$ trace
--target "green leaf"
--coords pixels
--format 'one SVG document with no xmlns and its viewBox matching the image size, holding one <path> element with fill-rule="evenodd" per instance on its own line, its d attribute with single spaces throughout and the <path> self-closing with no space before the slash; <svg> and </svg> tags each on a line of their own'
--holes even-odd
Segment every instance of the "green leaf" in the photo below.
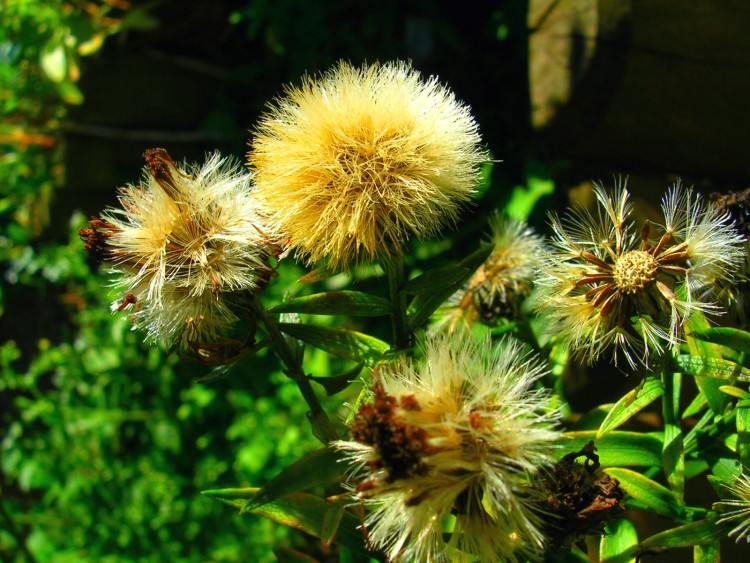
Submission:
<svg viewBox="0 0 750 563">
<path fill-rule="evenodd" d="M 682 420 L 685 420 L 701 412 L 707 408 L 708 404 L 705 397 L 702 392 L 699 391 L 695 398 L 691 402 L 684 410 L 681 416 Z"/>
<path fill-rule="evenodd" d="M 740 388 L 729 385 L 719 387 L 721 392 L 744 401 L 750 399 L 750 393 Z"/>
<path fill-rule="evenodd" d="M 620 487 L 629 495 L 659 515 L 674 519 L 680 516 L 681 510 L 679 503 L 672 492 L 662 485 L 653 481 L 640 473 L 624 468 L 608 468 L 605 472 L 620 482 Z"/>
<path fill-rule="evenodd" d="M 678 369 L 684 373 L 699 378 L 710 378 L 715 379 L 741 381 L 745 382 L 750 381 L 750 370 L 728 360 L 692 355 L 683 354 L 675 357 L 675 363 Z M 720 395 L 725 396 L 720 390 L 721 385 L 717 385 L 716 390 Z"/>
<path fill-rule="evenodd" d="M 230 504 L 233 504 L 244 499 L 251 499 L 257 494 L 260 489 L 256 487 L 252 488 L 235 488 L 215 489 L 203 491 L 200 494 L 223 501 Z"/>
<path fill-rule="evenodd" d="M 745 466 L 750 467 L 750 407 L 744 406 L 736 408 L 736 426 L 738 439 L 737 440 L 737 452 L 741 461 Z"/>
<path fill-rule="evenodd" d="M 332 503 L 328 510 L 325 513 L 321 528 L 321 543 L 327 548 L 332 542 L 345 512 L 345 505 L 338 503 Z"/>
<path fill-rule="evenodd" d="M 295 493 L 275 500 L 254 509 L 250 513 L 264 517 L 286 526 L 300 530 L 318 538 L 322 537 L 322 526 L 326 513 L 333 503 L 306 493 Z M 366 554 L 367 552 L 362 532 L 358 529 L 361 524 L 359 518 L 348 512 L 344 512 L 338 527 L 333 541 L 359 553 Z M 215 495 L 216 491 L 207 491 L 202 493 L 241 510 L 246 501 Z M 257 492 L 261 489 L 248 489 Z"/>
<path fill-rule="evenodd" d="M 361 333 L 344 329 L 297 323 L 279 323 L 279 329 L 286 334 L 303 341 L 337 356 L 353 359 L 366 365 L 372 367 L 377 363 L 390 348 L 388 344 L 374 337 Z"/>
<path fill-rule="evenodd" d="M 606 523 L 604 528 L 605 534 L 600 541 L 600 563 L 630 563 L 635 561 L 634 555 L 638 545 L 638 538 L 636 529 L 631 521 L 624 519 L 611 521 Z"/>
<path fill-rule="evenodd" d="M 278 563 L 320 563 L 320 561 L 308 555 L 296 550 L 282 546 L 277 546 L 272 550 L 277 559 Z"/>
<path fill-rule="evenodd" d="M 667 530 L 649 537 L 640 544 L 639 549 L 641 552 L 655 548 L 672 548 L 691 547 L 697 545 L 709 544 L 722 535 L 721 529 L 717 526 L 713 520 L 706 519 L 691 523 Z"/>
<path fill-rule="evenodd" d="M 720 542 L 718 538 L 704 545 L 697 545 L 693 547 L 694 559 L 693 558 L 694 563 L 720 563 L 721 559 L 720 548 Z"/>
<path fill-rule="evenodd" d="M 281 303 L 267 310 L 270 314 L 283 313 L 300 313 L 322 315 L 339 315 L 373 317 L 391 315 L 391 304 L 387 299 L 361 292 L 348 290 L 321 293 L 292 299 Z"/>
<path fill-rule="evenodd" d="M 58 94 L 65 103 L 72 105 L 79 105 L 83 103 L 84 97 L 81 91 L 73 82 L 66 81 L 55 84 L 55 88 Z"/>
<path fill-rule="evenodd" d="M 323 447 L 308 454 L 286 468 L 263 487 L 256 496 L 248 500 L 241 510 L 241 514 L 252 511 L 285 495 L 306 490 L 314 486 L 328 483 L 341 478 L 346 468 L 344 464 L 340 463 L 343 458 L 342 453 L 331 447 Z"/>
<path fill-rule="evenodd" d="M 324 387 L 327 396 L 331 396 L 340 392 L 347 388 L 358 376 L 364 366 L 361 362 L 352 369 L 337 375 L 326 377 L 321 377 L 309 376 L 309 379 Z"/>
<path fill-rule="evenodd" d="M 60 83 L 64 81 L 68 75 L 68 51 L 65 45 L 66 34 L 58 32 L 49 39 L 40 51 L 40 66 L 49 80 L 55 83 Z"/>
<path fill-rule="evenodd" d="M 419 294 L 413 299 L 408 308 L 407 314 L 410 328 L 415 329 L 428 320 L 437 308 L 446 300 L 463 287 L 473 274 L 485 261 L 490 255 L 494 249 L 493 245 L 482 245 L 480 248 L 459 262 L 456 267 L 467 272 L 449 285 L 428 294 Z"/>
<path fill-rule="evenodd" d="M 699 311 L 694 311 L 688 318 L 684 328 L 685 330 L 686 341 L 691 355 L 707 358 L 722 359 L 721 348 L 717 345 L 694 338 L 693 333 L 703 331 L 710 329 L 710 325 L 703 314 Z M 710 408 L 716 413 L 722 413 L 729 402 L 727 397 L 719 391 L 720 384 L 712 379 L 699 377 L 696 381 L 696 384 L 705 397 Z"/>
<path fill-rule="evenodd" d="M 409 295 L 416 295 L 438 291 L 458 283 L 462 285 L 473 272 L 465 268 L 450 266 L 430 270 L 406 282 L 401 289 L 401 293 Z"/>
<path fill-rule="evenodd" d="M 695 331 L 691 335 L 700 340 L 716 344 L 722 345 L 740 352 L 750 353 L 750 333 L 738 329 L 726 327 L 715 327 Z"/>
<path fill-rule="evenodd" d="M 596 440 L 597 442 L 605 435 L 621 425 L 657 398 L 663 394 L 664 389 L 661 381 L 654 378 L 646 378 L 639 385 L 621 398 L 611 409 L 602 423 L 597 434 Z"/>
<path fill-rule="evenodd" d="M 681 373 L 672 373 L 666 372 L 663 376 L 664 393 L 662 401 L 662 412 L 664 423 L 664 434 L 662 456 L 664 474 L 679 504 L 683 504 L 685 476 L 684 440 L 679 420 L 679 411 L 682 377 Z"/>
<path fill-rule="evenodd" d="M 521 220 L 526 220 L 536 204 L 541 197 L 554 193 L 555 185 L 551 179 L 534 176 L 528 176 L 527 187 L 519 186 L 514 187 L 510 200 L 506 206 L 506 213 L 511 217 Z"/>
<path fill-rule="evenodd" d="M 575 432 L 567 432 L 565 435 L 573 439 L 563 442 L 562 454 L 579 450 L 591 440 L 595 441 L 602 467 L 640 466 L 642 467 L 661 466 L 662 439 L 660 435 L 622 431 L 613 431 L 608 433 L 599 440 L 596 439 L 597 431 L 579 431 Z"/>
</svg>

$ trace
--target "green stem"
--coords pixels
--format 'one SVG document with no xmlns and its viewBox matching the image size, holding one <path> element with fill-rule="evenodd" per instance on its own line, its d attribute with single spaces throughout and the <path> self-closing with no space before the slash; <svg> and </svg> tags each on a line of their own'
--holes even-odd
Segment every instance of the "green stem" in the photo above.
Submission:
<svg viewBox="0 0 750 563">
<path fill-rule="evenodd" d="M 388 278 L 389 293 L 392 306 L 392 311 L 391 316 L 393 335 L 393 348 L 396 350 L 405 350 L 409 348 L 411 344 L 411 332 L 408 325 L 407 315 L 406 311 L 407 305 L 407 300 L 406 295 L 400 291 L 405 282 L 405 273 L 403 256 L 399 255 L 381 257 L 381 262 Z"/>
<path fill-rule="evenodd" d="M 310 409 L 308 416 L 312 425 L 315 437 L 325 444 L 338 439 L 338 435 L 321 405 L 308 378 L 302 369 L 301 362 L 289 345 L 288 341 L 280 331 L 274 318 L 268 315 L 264 307 L 258 298 L 254 297 L 251 304 L 252 309 L 257 319 L 262 322 L 270 338 L 275 351 L 284 366 L 284 373 L 296 383 Z"/>
</svg>

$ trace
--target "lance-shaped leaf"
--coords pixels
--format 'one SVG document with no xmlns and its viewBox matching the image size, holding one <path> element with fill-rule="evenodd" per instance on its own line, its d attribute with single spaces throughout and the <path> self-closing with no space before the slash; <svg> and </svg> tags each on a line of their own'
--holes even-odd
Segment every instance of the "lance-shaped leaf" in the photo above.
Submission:
<svg viewBox="0 0 750 563">
<path fill-rule="evenodd" d="M 722 345 L 740 352 L 750 353 L 750 333 L 738 329 L 726 327 L 715 327 L 695 331 L 691 335 L 698 339 L 712 343 Z"/>
<path fill-rule="evenodd" d="M 620 426 L 664 393 L 663 385 L 660 380 L 653 378 L 647 378 L 640 383 L 637 387 L 625 395 L 613 406 L 600 426 L 596 439 L 597 443 L 604 435 Z"/>
<path fill-rule="evenodd" d="M 328 511 L 333 503 L 307 493 L 293 493 L 253 509 L 250 513 L 264 517 L 286 526 L 300 530 L 318 538 L 322 537 L 322 524 Z M 333 542 L 344 546 L 358 553 L 367 554 L 364 538 L 359 528 L 360 520 L 349 512 L 344 512 L 337 528 Z M 246 504 L 244 500 L 223 495 L 221 490 L 215 491 L 203 491 L 204 495 L 211 497 L 236 508 L 240 509 Z M 245 489 L 245 491 L 253 491 L 257 494 L 261 489 Z"/>
<path fill-rule="evenodd" d="M 597 431 L 578 431 L 576 432 L 567 432 L 566 437 L 573 438 L 562 443 L 561 454 L 579 450 L 590 441 L 594 440 L 600 457 L 600 463 L 605 467 L 638 466 L 642 467 L 661 466 L 662 439 L 660 435 L 622 431 L 613 431 L 608 433 L 599 440 L 596 439 Z"/>
<path fill-rule="evenodd" d="M 722 359 L 684 354 L 676 356 L 674 360 L 677 368 L 684 373 L 693 376 L 700 378 L 709 378 L 723 380 L 750 381 L 750 370 L 747 369 L 731 361 Z M 721 385 L 718 385 L 716 390 L 720 395 L 725 396 L 720 390 Z"/>
<path fill-rule="evenodd" d="M 750 407 L 746 406 L 737 406 L 736 411 L 737 447 L 737 452 L 741 461 L 746 467 L 750 467 Z"/>
<path fill-rule="evenodd" d="M 364 366 L 361 362 L 352 369 L 337 375 L 326 377 L 320 377 L 310 376 L 309 379 L 323 386 L 326 391 L 327 396 L 333 395 L 342 391 L 350 385 L 358 376 Z"/>
<path fill-rule="evenodd" d="M 320 293 L 296 298 L 281 303 L 267 310 L 270 314 L 280 313 L 298 313 L 322 315 L 340 315 L 369 317 L 386 316 L 391 313 L 391 303 L 385 298 L 358 291 L 343 290 Z"/>
<path fill-rule="evenodd" d="M 606 473 L 620 482 L 620 486 L 627 494 L 659 515 L 674 519 L 678 518 L 681 512 L 681 508 L 673 493 L 667 488 L 641 474 L 626 468 L 610 468 L 605 470 Z"/>
<path fill-rule="evenodd" d="M 606 523 L 604 528 L 605 532 L 600 541 L 600 560 L 604 563 L 630 563 L 635 561 L 635 554 L 638 544 L 638 539 L 637 532 L 633 523 L 625 519 L 618 519 Z"/>
<path fill-rule="evenodd" d="M 713 520 L 709 519 L 705 519 L 670 529 L 652 536 L 643 541 L 639 547 L 639 552 L 644 552 L 654 548 L 672 548 L 691 547 L 697 545 L 709 544 L 721 536 L 722 532 Z"/>
<path fill-rule="evenodd" d="M 437 308 L 451 296 L 462 288 L 474 273 L 490 255 L 494 247 L 490 245 L 484 245 L 458 263 L 456 267 L 466 271 L 463 275 L 459 277 L 452 283 L 438 290 L 417 295 L 409 305 L 407 313 L 410 327 L 415 329 L 428 320 Z"/>
<path fill-rule="evenodd" d="M 279 328 L 282 332 L 328 352 L 334 355 L 355 360 L 371 367 L 375 365 L 390 348 L 388 344 L 374 337 L 354 331 L 338 328 L 327 327 L 298 323 L 279 323 Z"/>
<path fill-rule="evenodd" d="M 448 266 L 430 270 L 406 282 L 401 289 L 401 292 L 410 295 L 416 295 L 435 292 L 452 286 L 456 284 L 462 285 L 473 272 L 466 268 L 454 266 Z"/>
<path fill-rule="evenodd" d="M 664 387 L 664 394 L 662 400 L 662 414 L 664 422 L 664 433 L 662 457 L 664 473 L 671 489 L 680 504 L 683 504 L 685 475 L 684 442 L 682 430 L 679 421 L 679 411 L 682 375 L 678 373 L 665 373 L 662 380 Z"/>
<path fill-rule="evenodd" d="M 263 487 L 258 492 L 253 498 L 248 500 L 242 508 L 241 513 L 251 512 L 258 508 L 283 496 L 306 490 L 312 487 L 341 479 L 346 467 L 340 462 L 343 457 L 339 451 L 329 446 L 311 452 L 286 468 Z"/>
<path fill-rule="evenodd" d="M 714 538 L 710 543 L 695 545 L 693 548 L 693 563 L 720 563 L 721 559 L 720 546 L 720 542 L 718 538 Z"/>
<path fill-rule="evenodd" d="M 326 513 L 322 522 L 321 531 L 321 541 L 324 547 L 331 545 L 345 512 L 345 506 L 340 503 L 332 503 Z"/>
<path fill-rule="evenodd" d="M 699 311 L 693 311 L 684 325 L 687 344 L 691 355 L 714 359 L 722 359 L 720 347 L 709 342 L 703 341 L 693 337 L 693 333 L 708 330 L 710 326 L 704 315 Z M 717 413 L 722 413 L 729 402 L 727 397 L 719 391 L 720 384 L 710 378 L 697 378 L 696 384 L 705 397 L 711 410 Z"/>
</svg>

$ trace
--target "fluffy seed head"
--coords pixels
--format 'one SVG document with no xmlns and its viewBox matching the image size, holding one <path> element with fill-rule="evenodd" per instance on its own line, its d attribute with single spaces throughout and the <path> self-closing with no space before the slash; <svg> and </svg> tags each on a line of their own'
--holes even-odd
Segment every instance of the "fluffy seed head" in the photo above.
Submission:
<svg viewBox="0 0 750 563">
<path fill-rule="evenodd" d="M 543 545 L 539 514 L 534 511 L 533 494 L 527 484 L 531 476 L 553 463 L 554 444 L 561 434 L 553 427 L 558 415 L 550 407 L 550 395 L 530 388 L 544 369 L 521 353 L 520 346 L 507 339 L 494 349 L 489 339 L 476 343 L 464 334 L 434 336 L 427 341 L 424 362 L 419 366 L 405 360 L 378 370 L 371 403 L 362 406 L 353 419 L 352 441 L 339 441 L 334 445 L 348 453 L 359 481 L 357 495 L 371 511 L 365 522 L 368 538 L 375 548 L 385 550 L 390 560 L 417 561 L 447 561 L 472 556 L 481 561 L 513 561 L 533 553 Z M 447 543 L 442 534 L 453 518 L 453 530 Z"/>
<path fill-rule="evenodd" d="M 445 224 L 455 222 L 461 205 L 469 201 L 479 180 L 478 166 L 488 158 L 479 145 L 477 126 L 467 107 L 433 77 L 425 80 L 406 63 L 398 62 L 356 68 L 343 62 L 318 79 L 306 78 L 300 87 L 289 88 L 258 124 L 248 157 L 258 188 L 258 194 L 294 249 L 310 264 L 324 258 L 331 269 L 344 269 L 359 261 L 399 253 L 405 241 L 411 236 L 424 237 L 437 233 Z"/>
<path fill-rule="evenodd" d="M 651 353 L 661 354 L 680 340 L 685 320 L 695 311 L 714 312 L 718 309 L 709 296 L 717 284 L 731 279 L 743 258 L 743 239 L 733 228 L 727 215 L 704 205 L 698 195 L 677 185 L 669 190 L 662 203 L 664 222 L 660 227 L 647 222 L 638 229 L 630 219 L 631 207 L 624 184 L 620 184 L 610 193 L 598 185 L 595 191 L 599 206 L 596 216 L 584 210 L 573 212 L 564 219 L 552 217 L 553 237 L 543 257 L 533 307 L 550 322 L 550 330 L 564 343 L 592 363 L 610 345 L 616 348 L 615 361 L 620 352 L 634 368 L 637 360 L 647 366 Z"/>
<path fill-rule="evenodd" d="M 489 220 L 490 234 L 487 243 L 493 246 L 493 251 L 485 262 L 476 272 L 462 290 L 458 292 L 438 311 L 436 329 L 445 328 L 451 332 L 463 323 L 469 326 L 478 321 L 488 325 L 495 325 L 502 318 L 512 319 L 517 317 L 523 300 L 531 293 L 534 273 L 533 265 L 542 251 L 542 238 L 538 235 L 525 223 L 501 216 L 496 213 Z"/>
<path fill-rule="evenodd" d="M 119 197 L 121 208 L 109 208 L 80 232 L 88 252 L 111 263 L 119 276 L 116 284 L 123 288 L 123 298 L 112 304 L 113 311 L 130 311 L 134 325 L 145 327 L 149 340 L 189 347 L 197 343 L 214 341 L 228 332 L 238 320 L 232 305 L 241 293 L 258 291 L 272 273 L 267 261 L 272 249 L 269 230 L 251 193 L 251 176 L 242 170 L 239 163 L 213 153 L 203 166 L 178 166 L 162 148 L 146 151 L 146 165 L 141 183 L 121 188 Z"/>
</svg>

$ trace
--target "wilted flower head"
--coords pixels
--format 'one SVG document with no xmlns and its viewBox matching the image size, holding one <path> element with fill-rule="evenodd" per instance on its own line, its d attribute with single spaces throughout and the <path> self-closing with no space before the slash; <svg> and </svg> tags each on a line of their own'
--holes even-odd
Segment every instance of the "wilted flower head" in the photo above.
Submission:
<svg viewBox="0 0 750 563">
<path fill-rule="evenodd" d="M 713 508 L 721 511 L 721 518 L 717 520 L 717 524 L 734 523 L 738 523 L 729 533 L 729 537 L 736 536 L 737 543 L 743 539 L 750 543 L 750 476 L 744 473 L 737 476 L 735 482 L 730 485 L 722 484 L 726 490 L 733 498 L 714 503 Z"/>
<path fill-rule="evenodd" d="M 734 283 L 724 284 L 720 287 L 719 300 L 728 309 L 733 321 L 737 322 L 742 328 L 747 327 L 750 316 L 750 301 L 747 297 L 750 293 L 750 243 L 748 239 L 750 235 L 750 187 L 740 192 L 716 193 L 710 194 L 712 206 L 719 211 L 728 213 L 738 231 L 745 237 L 744 250 L 744 257 L 737 278 Z"/>
<path fill-rule="evenodd" d="M 326 258 L 331 269 L 347 268 L 360 260 L 400 253 L 405 239 L 432 235 L 456 219 L 460 206 L 470 200 L 479 179 L 478 165 L 488 158 L 479 146 L 477 126 L 467 107 L 433 77 L 425 80 L 407 64 L 400 62 L 356 68 L 343 62 L 318 79 L 307 78 L 300 88 L 291 88 L 260 121 L 248 157 L 254 172 L 259 195 L 295 250 L 310 263 Z"/>
<path fill-rule="evenodd" d="M 530 294 L 534 275 L 534 265 L 542 250 L 542 238 L 523 222 L 504 217 L 496 213 L 490 218 L 490 236 L 488 241 L 493 247 L 493 251 L 485 262 L 470 279 L 465 288 L 453 296 L 438 312 L 438 326 L 453 330 L 458 326 L 461 320 L 470 325 L 478 320 L 486 325 L 495 325 L 499 319 L 517 317 L 523 300 Z"/>
<path fill-rule="evenodd" d="M 203 166 L 179 167 L 162 148 L 146 151 L 147 164 L 141 183 L 121 188 L 119 198 L 122 208 L 109 208 L 80 232 L 88 252 L 111 263 L 120 276 L 116 283 L 123 288 L 123 298 L 112 304 L 113 311 L 131 310 L 134 324 L 146 328 L 148 339 L 188 347 L 198 343 L 212 342 L 228 332 L 238 319 L 232 307 L 233 298 L 243 292 L 254 292 L 267 283 L 271 270 L 267 262 L 271 249 L 268 229 L 251 194 L 251 177 L 238 162 L 223 158 L 217 153 L 211 155 Z"/>
<path fill-rule="evenodd" d="M 731 278 L 742 258 L 742 239 L 732 227 L 727 215 L 706 207 L 696 194 L 677 185 L 668 191 L 662 203 L 664 225 L 659 226 L 646 222 L 638 229 L 630 219 L 631 207 L 625 185 L 617 185 L 611 194 L 599 185 L 595 192 L 600 207 L 595 217 L 583 209 L 561 220 L 555 216 L 552 221 L 553 237 L 542 263 L 534 307 L 550 321 L 552 333 L 592 363 L 607 347 L 612 346 L 634 366 L 637 358 L 646 366 L 652 353 L 662 354 L 666 346 L 674 346 L 681 337 L 684 322 L 694 311 L 715 311 L 718 307 L 707 298 L 715 282 Z"/>
<path fill-rule="evenodd" d="M 464 334 L 443 335 L 427 340 L 424 362 L 418 367 L 406 360 L 380 369 L 373 390 L 373 401 L 357 411 L 352 428 L 352 441 L 338 441 L 335 446 L 349 453 L 360 479 L 356 494 L 371 511 L 365 523 L 369 540 L 375 548 L 384 550 L 391 560 L 424 561 L 457 559 L 468 554 L 482 561 L 513 561 L 541 548 L 540 516 L 535 511 L 527 479 L 553 463 L 554 442 L 561 436 L 553 425 L 557 418 L 547 393 L 530 389 L 534 381 L 544 373 L 541 366 L 521 353 L 520 346 L 507 339 L 494 348 L 489 338 L 477 344 Z M 450 541 L 444 541 L 444 527 L 453 516 L 454 520 Z"/>
</svg>

